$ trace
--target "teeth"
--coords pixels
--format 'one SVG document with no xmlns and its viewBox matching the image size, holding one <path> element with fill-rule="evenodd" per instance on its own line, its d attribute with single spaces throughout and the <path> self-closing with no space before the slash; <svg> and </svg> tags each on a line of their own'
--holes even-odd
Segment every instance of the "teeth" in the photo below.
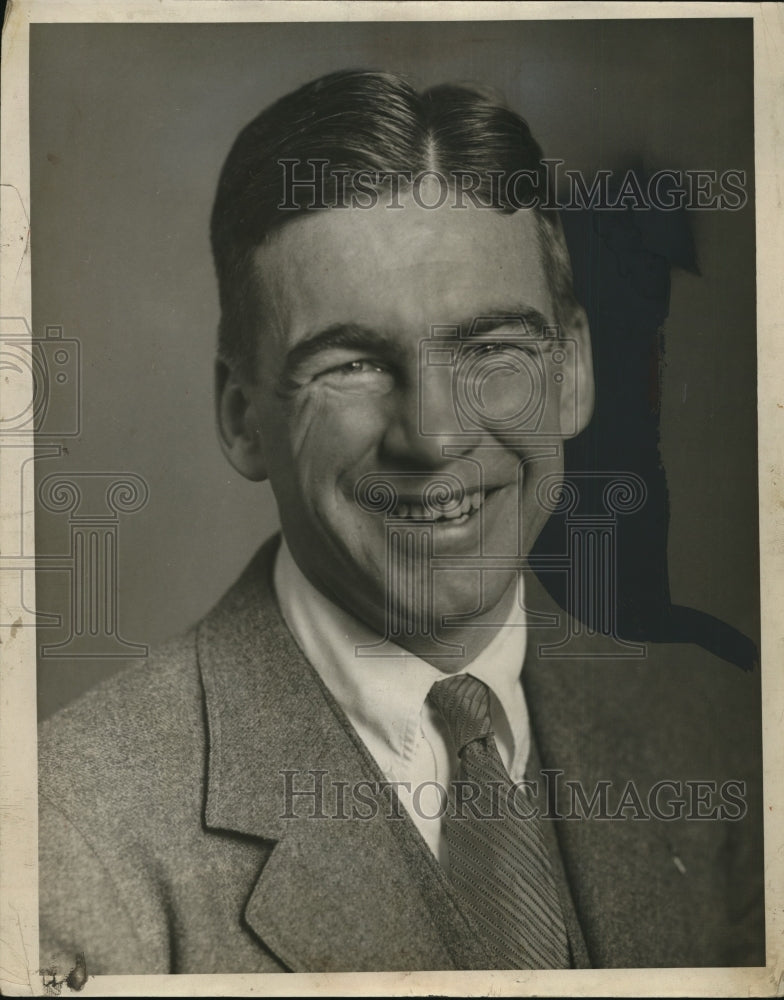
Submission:
<svg viewBox="0 0 784 1000">
<path fill-rule="evenodd" d="M 442 515 L 448 519 L 456 519 L 467 513 L 471 508 L 471 502 L 469 497 L 465 496 L 459 508 L 454 508 L 448 511 L 444 511 Z"/>
<path fill-rule="evenodd" d="M 455 520 L 464 518 L 481 507 L 484 500 L 484 490 L 474 490 L 464 496 L 460 506 L 447 511 L 442 512 L 441 517 L 450 520 Z"/>
<path fill-rule="evenodd" d="M 393 511 L 393 516 L 400 518 L 424 519 L 429 521 L 433 516 L 435 520 L 457 520 L 480 508 L 484 500 L 484 490 L 475 490 L 465 495 L 460 505 L 447 510 L 432 511 L 420 504 L 412 502 L 406 503 L 399 503 Z"/>
</svg>

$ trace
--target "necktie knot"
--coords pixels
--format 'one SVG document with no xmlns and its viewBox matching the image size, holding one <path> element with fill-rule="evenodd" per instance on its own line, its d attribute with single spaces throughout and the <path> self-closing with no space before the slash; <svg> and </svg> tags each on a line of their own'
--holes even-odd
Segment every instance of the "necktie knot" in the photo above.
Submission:
<svg viewBox="0 0 784 1000">
<path fill-rule="evenodd" d="M 490 706 L 489 690 L 484 683 L 468 674 L 459 674 L 435 683 L 430 690 L 429 699 L 439 712 L 446 726 L 458 756 L 462 756 L 462 752 L 469 743 L 487 736 L 491 731 Z"/>
</svg>

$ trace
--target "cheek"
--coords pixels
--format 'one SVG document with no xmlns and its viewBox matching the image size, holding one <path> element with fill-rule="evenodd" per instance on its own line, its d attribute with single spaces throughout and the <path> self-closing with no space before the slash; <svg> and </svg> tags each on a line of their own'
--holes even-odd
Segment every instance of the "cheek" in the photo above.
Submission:
<svg viewBox="0 0 784 1000">
<path fill-rule="evenodd" d="M 290 459 L 297 471 L 297 476 L 303 487 L 310 491 L 321 489 L 347 475 L 351 477 L 354 470 L 364 471 L 364 463 L 371 461 L 383 436 L 384 421 L 383 408 L 376 397 L 342 396 L 321 386 L 307 386 L 289 402 L 284 419 Z"/>
</svg>

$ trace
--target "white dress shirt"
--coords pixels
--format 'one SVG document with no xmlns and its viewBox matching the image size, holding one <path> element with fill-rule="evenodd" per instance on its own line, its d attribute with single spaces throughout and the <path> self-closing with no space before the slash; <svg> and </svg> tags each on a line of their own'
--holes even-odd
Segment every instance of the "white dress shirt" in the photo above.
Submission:
<svg viewBox="0 0 784 1000">
<path fill-rule="evenodd" d="M 352 723 L 388 781 L 410 783 L 410 790 L 399 786 L 396 793 L 434 855 L 446 866 L 447 855 L 440 814 L 444 802 L 439 788 L 447 790 L 458 763 L 436 711 L 426 699 L 433 684 L 449 675 L 413 654 L 391 646 L 391 655 L 358 655 L 355 647 L 379 642 L 380 636 L 327 599 L 303 576 L 282 539 L 274 570 L 274 586 L 283 617 L 297 644 Z M 491 719 L 499 752 L 513 782 L 522 780 L 530 751 L 530 728 L 521 679 L 526 642 L 525 616 L 521 592 L 506 622 L 483 651 L 461 669 L 484 682 L 491 691 Z"/>
</svg>

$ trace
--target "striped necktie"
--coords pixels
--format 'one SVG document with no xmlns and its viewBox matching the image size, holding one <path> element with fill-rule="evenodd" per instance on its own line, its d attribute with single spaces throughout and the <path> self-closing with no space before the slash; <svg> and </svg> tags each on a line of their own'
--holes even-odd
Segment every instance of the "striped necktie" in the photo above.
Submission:
<svg viewBox="0 0 784 1000">
<path fill-rule="evenodd" d="M 435 683 L 427 696 L 443 718 L 459 759 L 444 818 L 444 828 L 449 854 L 450 877 L 465 906 L 470 920 L 495 955 L 499 968 L 535 969 L 571 967 L 564 921 L 539 820 L 530 817 L 533 805 L 521 787 L 515 789 L 511 811 L 507 792 L 513 785 L 500 757 L 491 728 L 488 688 L 484 683 L 465 673 Z"/>
</svg>

